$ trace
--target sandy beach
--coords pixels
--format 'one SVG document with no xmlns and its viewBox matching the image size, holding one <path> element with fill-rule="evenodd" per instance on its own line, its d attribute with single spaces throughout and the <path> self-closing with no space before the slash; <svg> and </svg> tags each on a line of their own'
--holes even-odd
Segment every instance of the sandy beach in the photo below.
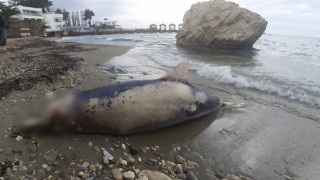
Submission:
<svg viewBox="0 0 320 180">
<path fill-rule="evenodd" d="M 163 160 L 173 160 L 176 155 L 180 155 L 199 164 L 200 168 L 194 174 L 200 179 L 222 179 L 229 174 L 248 177 L 254 179 L 316 179 L 320 176 L 319 171 L 320 138 L 319 133 L 319 112 L 313 108 L 307 108 L 301 104 L 255 91 L 240 89 L 236 91 L 220 84 L 214 83 L 192 72 L 189 77 L 190 83 L 203 90 L 221 97 L 230 104 L 218 112 L 191 122 L 163 129 L 153 132 L 127 136 L 117 137 L 95 134 L 82 134 L 58 136 L 33 137 L 16 141 L 16 135 L 12 135 L 11 128 L 19 119 L 24 118 L 32 105 L 40 103 L 48 93 L 61 94 L 76 90 L 84 90 L 115 83 L 118 77 L 106 70 L 103 65 L 113 57 L 122 55 L 129 51 L 131 47 L 119 46 L 85 45 L 70 43 L 58 43 L 45 41 L 41 39 L 31 39 L 30 41 L 18 40 L 10 41 L 8 49 L 0 49 L 3 73 L 7 73 L 12 66 L 9 66 L 11 60 L 17 57 L 28 57 L 31 53 L 36 57 L 48 57 L 44 54 L 51 52 L 56 52 L 63 55 L 63 61 L 72 62 L 58 69 L 52 69 L 51 78 L 41 76 L 41 70 L 34 74 L 36 78 L 41 77 L 41 81 L 17 87 L 9 87 L 1 92 L 3 96 L 0 102 L 0 117 L 1 121 L 0 134 L 0 161 L 8 160 L 13 161 L 17 159 L 23 162 L 27 170 L 6 173 L 7 177 L 15 179 L 26 174 L 33 177 L 44 178 L 53 177 L 53 179 L 79 177 L 79 168 L 85 162 L 92 164 L 102 164 L 102 158 L 101 147 L 105 147 L 117 158 L 124 156 L 124 152 L 129 153 L 119 148 L 123 144 L 128 144 L 135 149 L 143 147 L 161 147 L 159 149 L 138 155 L 143 161 L 134 163 L 134 168 L 141 170 L 146 169 L 159 170 L 158 166 L 146 163 L 149 159 Z M 105 165 L 95 174 L 99 177 L 107 179 L 111 176 L 109 167 Z M 41 46 L 20 46 L 31 42 L 38 42 Z M 54 160 L 48 162 L 48 156 L 55 154 Z M 12 75 L 12 77 L 20 77 L 19 72 L 15 71 L 18 75 Z M 43 167 L 44 164 L 50 166 L 49 170 Z M 27 61 L 18 59 L 18 64 Z"/>
</svg>

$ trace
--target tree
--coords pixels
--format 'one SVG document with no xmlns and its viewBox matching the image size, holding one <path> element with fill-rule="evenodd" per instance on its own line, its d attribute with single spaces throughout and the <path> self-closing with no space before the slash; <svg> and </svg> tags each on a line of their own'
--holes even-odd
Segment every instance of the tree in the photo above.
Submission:
<svg viewBox="0 0 320 180">
<path fill-rule="evenodd" d="M 55 10 L 55 13 L 58 14 L 63 14 L 63 11 L 62 10 L 58 8 L 58 9 Z"/>
<path fill-rule="evenodd" d="M 51 0 L 9 0 L 9 4 L 12 5 L 17 6 L 15 5 L 20 5 L 30 7 L 38 8 L 42 8 L 42 11 L 45 12 L 47 11 L 49 7 L 53 6 L 53 4 Z"/>
<path fill-rule="evenodd" d="M 84 20 L 88 21 L 89 25 L 89 27 L 91 27 L 92 21 L 92 17 L 95 16 L 94 12 L 92 10 L 88 9 L 86 9 L 84 15 Z"/>
<path fill-rule="evenodd" d="M 63 19 L 64 21 L 68 21 L 69 19 L 69 17 L 70 13 L 64 9 L 62 13 L 63 15 Z"/>
<path fill-rule="evenodd" d="M 18 14 L 20 14 L 20 11 L 19 10 L 15 8 L 10 5 L 8 6 L 2 2 L 0 0 L 0 8 L 2 11 L 2 15 L 7 19 L 8 23 L 11 17 L 12 16 Z"/>
</svg>

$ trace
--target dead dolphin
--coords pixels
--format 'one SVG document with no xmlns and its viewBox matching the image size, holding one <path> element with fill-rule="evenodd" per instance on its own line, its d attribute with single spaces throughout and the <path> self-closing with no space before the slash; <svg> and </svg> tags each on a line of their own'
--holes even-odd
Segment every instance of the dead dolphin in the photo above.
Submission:
<svg viewBox="0 0 320 180">
<path fill-rule="evenodd" d="M 188 62 L 182 62 L 170 71 L 161 79 L 151 80 L 134 81 L 117 84 L 81 92 L 71 95 L 52 103 L 43 111 L 39 119 L 27 122 L 22 126 L 22 130 L 31 130 L 41 129 L 47 131 L 50 129 L 56 132 L 104 133 L 105 134 L 120 135 L 145 132 L 150 131 L 188 121 L 205 115 L 215 111 L 221 106 L 221 101 L 219 97 L 208 94 L 194 87 L 188 83 L 187 79 L 189 64 Z"/>
</svg>

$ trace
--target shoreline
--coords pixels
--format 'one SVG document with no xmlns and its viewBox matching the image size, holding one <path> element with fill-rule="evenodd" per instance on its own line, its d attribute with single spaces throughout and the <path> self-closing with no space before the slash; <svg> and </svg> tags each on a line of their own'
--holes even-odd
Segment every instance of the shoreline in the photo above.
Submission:
<svg viewBox="0 0 320 180">
<path fill-rule="evenodd" d="M 128 143 L 135 148 L 161 146 L 157 151 L 141 155 L 142 162 L 135 164 L 136 168 L 158 170 L 155 166 L 146 164 L 145 161 L 151 158 L 156 154 L 163 159 L 172 160 L 176 155 L 180 155 L 199 164 L 200 169 L 194 173 L 200 179 L 222 179 L 230 174 L 249 177 L 255 179 L 303 179 L 307 178 L 314 179 L 318 177 L 316 166 L 320 161 L 317 155 L 320 153 L 319 123 L 297 114 L 291 113 L 292 108 L 277 106 L 282 100 L 265 94 L 244 89 L 234 89 L 214 83 L 203 77 L 191 72 L 189 78 L 189 82 L 198 88 L 221 97 L 226 101 L 232 102 L 234 106 L 223 108 L 219 113 L 200 118 L 195 121 L 174 126 L 152 132 L 121 137 L 115 137 L 97 134 L 81 134 L 53 137 L 38 137 L 17 142 L 10 134 L 10 128 L 16 121 L 19 113 L 22 119 L 24 108 L 39 101 L 45 97 L 47 93 L 61 94 L 76 89 L 85 90 L 117 82 L 123 76 L 133 76 L 129 74 L 113 74 L 105 70 L 104 62 L 116 61 L 126 58 L 131 47 L 96 45 L 87 45 L 72 43 L 57 43 L 61 45 L 66 44 L 73 45 L 77 52 L 65 52 L 73 57 L 84 58 L 81 62 L 81 69 L 77 71 L 72 70 L 52 83 L 41 83 L 29 90 L 12 92 L 4 99 L 0 100 L 0 117 L 2 125 L 0 129 L 0 144 L 7 147 L 1 149 L 5 152 L 0 154 L 0 159 L 18 157 L 24 162 L 28 162 L 33 153 L 38 159 L 29 169 L 40 169 L 45 162 L 43 156 L 51 152 L 55 152 L 65 160 L 57 159 L 58 164 L 70 164 L 66 170 L 60 168 L 49 162 L 50 167 L 67 177 L 72 176 L 78 177 L 79 167 L 84 162 L 94 163 L 101 162 L 102 154 L 93 147 L 111 147 L 115 150 L 110 152 L 116 157 L 121 157 L 125 151 L 117 146 Z M 284 99 L 288 103 L 308 115 L 320 116 L 315 110 L 292 103 Z M 101 171 L 102 175 L 110 176 L 110 168 L 104 165 L 104 171 Z M 37 152 L 33 152 L 29 149 L 34 147 L 34 140 L 39 144 Z M 46 176 L 62 177 L 50 171 L 45 173 Z M 9 57 L 15 56 L 15 52 L 5 54 Z M 17 172 L 14 177 L 24 174 Z M 26 53 L 34 51 L 36 49 L 29 49 Z M 84 51 L 80 51 L 77 46 L 82 47 Z M 89 147 L 90 141 L 93 146 Z"/>
<path fill-rule="evenodd" d="M 32 57 L 28 57 L 26 61 L 21 61 L 20 64 L 15 63 L 16 68 L 24 65 L 35 58 L 35 64 L 40 63 L 42 68 L 51 65 L 41 61 L 39 61 L 51 57 L 47 56 L 43 57 L 44 53 L 53 51 L 65 55 L 65 59 L 54 59 L 60 61 L 67 61 L 73 58 L 79 59 L 67 69 L 52 76 L 53 80 L 44 78 L 43 80 L 25 87 L 16 90 L 14 89 L 0 100 L 0 145 L 0 177 L 17 179 L 15 178 L 22 177 L 29 179 L 32 178 L 66 179 L 64 178 L 80 179 L 93 178 L 111 178 L 115 176 L 114 171 L 119 175 L 124 176 L 129 171 L 134 172 L 136 177 L 145 175 L 149 177 L 149 169 L 160 174 L 160 169 L 170 169 L 159 175 L 169 179 L 169 174 L 171 178 L 194 176 L 192 172 L 187 173 L 175 174 L 169 165 L 178 163 L 177 158 L 182 148 L 175 146 L 175 154 L 169 153 L 164 149 L 153 142 L 143 147 L 131 142 L 130 136 L 117 137 L 99 134 L 78 134 L 46 136 L 26 137 L 15 133 L 13 127 L 18 121 L 26 118 L 32 110 L 41 108 L 42 102 L 47 96 L 63 94 L 77 90 L 85 90 L 116 83 L 116 75 L 110 73 L 103 64 L 114 57 L 122 55 L 129 51 L 131 47 L 92 45 L 85 45 L 73 43 L 57 43 L 39 38 L 28 38 L 11 41 L 9 41 L 9 47 L 1 49 L 3 65 L 2 67 L 9 66 L 5 69 L 11 69 L 10 62 L 11 58 L 22 57 L 32 54 Z M 198 163 L 191 161 L 195 159 L 189 159 L 188 164 L 183 166 L 182 170 L 198 168 Z M 112 154 L 116 158 L 111 162 L 103 160 L 103 152 L 105 150 Z M 33 72 L 35 77 L 41 76 L 44 72 L 40 70 L 38 74 L 33 65 L 30 70 Z M 128 145 L 139 153 L 139 155 L 133 155 L 128 149 Z M 180 160 L 187 161 L 183 157 L 179 157 Z M 56 67 L 52 66 L 54 72 Z M 36 47 L 33 43 L 39 44 Z"/>
</svg>

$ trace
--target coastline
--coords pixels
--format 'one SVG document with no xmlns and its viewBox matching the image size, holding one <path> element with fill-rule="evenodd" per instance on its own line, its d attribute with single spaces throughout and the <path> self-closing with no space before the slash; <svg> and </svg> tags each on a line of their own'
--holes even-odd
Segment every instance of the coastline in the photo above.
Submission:
<svg viewBox="0 0 320 180">
<path fill-rule="evenodd" d="M 13 125 L 17 118 L 17 112 L 23 117 L 23 109 L 44 98 L 47 93 L 63 94 L 74 89 L 85 90 L 117 82 L 120 76 L 112 74 L 104 69 L 104 63 L 111 60 L 115 61 L 122 58 L 132 48 L 122 46 L 88 45 L 69 43 L 58 43 L 58 45 L 72 45 L 70 52 L 63 52 L 82 59 L 80 69 L 72 69 L 53 82 L 38 84 L 29 90 L 12 92 L 0 101 L 0 119 L 2 119 L 0 130 L 0 144 L 5 153 L 0 153 L 1 160 L 5 158 L 11 159 L 17 156 L 26 163 L 33 153 L 44 155 L 48 152 L 55 151 L 67 158 L 58 163 L 68 163 L 68 169 L 57 168 L 62 175 L 78 174 L 73 172 L 81 162 L 97 163 L 101 161 L 102 154 L 88 146 L 89 142 L 98 147 L 113 147 L 114 143 L 119 144 L 119 142 L 129 143 L 134 147 L 151 147 L 160 146 L 159 154 L 165 159 L 172 159 L 176 154 L 180 154 L 189 159 L 199 163 L 200 168 L 196 175 L 200 179 L 222 179 L 229 174 L 241 175 L 257 179 L 286 179 L 290 178 L 299 179 L 316 179 L 317 175 L 316 165 L 320 160 L 317 156 L 320 152 L 318 147 L 320 143 L 319 132 L 319 123 L 303 115 L 295 113 L 276 103 L 281 100 L 267 97 L 259 98 L 266 95 L 262 93 L 231 89 L 212 82 L 191 72 L 189 79 L 191 84 L 210 93 L 218 95 L 228 102 L 232 102 L 235 106 L 222 108 L 219 113 L 200 118 L 195 121 L 163 129 L 153 132 L 122 137 L 117 137 L 95 134 L 86 135 L 81 134 L 53 137 L 37 137 L 36 141 L 40 144 L 37 153 L 29 152 L 34 140 L 29 139 L 19 142 L 11 137 L 9 128 Z M 311 108 L 295 105 L 298 103 L 283 100 L 308 114 L 319 118 L 320 114 Z M 153 157 L 148 153 L 137 167 L 141 169 L 154 167 L 145 165 L 144 160 Z M 37 156 L 38 160 L 30 169 L 41 168 L 43 162 L 42 157 Z M 123 152 L 117 150 L 111 153 L 119 158 Z M 44 50 L 33 48 L 25 51 L 27 53 Z M 5 55 L 9 58 L 13 56 L 18 52 L 12 52 Z M 61 176 L 50 172 L 44 175 L 53 174 L 55 178 Z M 22 154 L 13 153 L 12 150 L 22 152 Z M 103 173 L 110 173 L 107 167 Z M 252 96 L 247 96 L 244 92 L 248 92 Z M 177 147 L 182 150 L 177 151 Z"/>
</svg>

